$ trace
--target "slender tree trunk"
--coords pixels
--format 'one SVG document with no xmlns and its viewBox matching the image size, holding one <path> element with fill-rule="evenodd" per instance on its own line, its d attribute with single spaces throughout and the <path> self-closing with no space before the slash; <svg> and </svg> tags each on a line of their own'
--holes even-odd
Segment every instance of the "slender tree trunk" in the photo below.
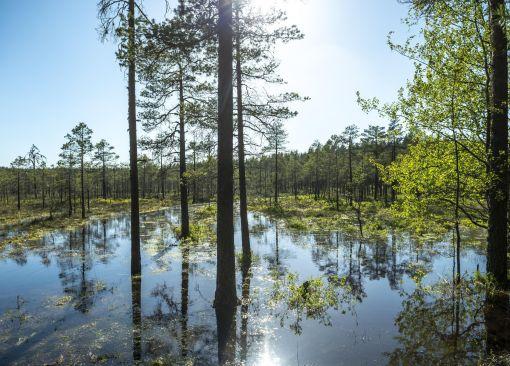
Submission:
<svg viewBox="0 0 510 366">
<path fill-rule="evenodd" d="M 491 146 L 489 160 L 490 168 L 493 178 L 489 185 L 488 192 L 488 205 L 489 209 L 488 230 L 487 271 L 492 274 L 500 287 L 506 286 L 507 280 L 507 233 L 508 191 L 509 187 L 508 180 L 508 88 L 507 41 L 505 19 L 505 0 L 489 0 L 491 15 L 490 19 L 491 35 L 491 42 L 493 54 L 492 67 L 492 105 Z"/>
<path fill-rule="evenodd" d="M 33 166 L 33 182 L 34 194 L 34 198 L 37 199 L 37 192 L 36 175 L 36 164 L 34 159 Z"/>
<path fill-rule="evenodd" d="M 43 166 L 42 171 L 42 185 L 41 183 L 42 189 L 40 190 L 42 190 L 41 194 L 42 198 L 42 208 L 45 209 L 45 175 L 45 170 Z"/>
<path fill-rule="evenodd" d="M 352 206 L 353 204 L 354 189 L 353 184 L 353 177 L 352 156 L 352 142 L 353 141 L 349 140 L 348 150 L 349 176 L 349 205 Z"/>
<path fill-rule="evenodd" d="M 279 197 L 278 190 L 278 141 L 278 137 L 276 138 L 275 153 L 275 173 L 274 188 L 274 192 L 275 206 L 278 206 L 278 195 Z"/>
<path fill-rule="evenodd" d="M 106 200 L 107 196 L 107 190 L 106 185 L 107 187 L 106 176 L 106 165 L 104 160 L 103 159 L 102 170 L 102 195 L 104 200 Z"/>
<path fill-rule="evenodd" d="M 17 175 L 17 208 L 19 212 L 21 208 L 21 201 L 20 184 L 20 171 L 18 168 Z"/>
<path fill-rule="evenodd" d="M 189 220 L 188 197 L 188 187 L 186 173 L 187 168 L 186 165 L 186 151 L 185 128 L 184 90 L 183 79 L 183 71 L 180 66 L 179 79 L 179 167 L 180 189 L 181 220 L 181 235 L 184 239 L 189 236 Z"/>
<path fill-rule="evenodd" d="M 392 163 L 395 162 L 396 158 L 396 140 L 394 137 L 392 145 L 391 161 Z M 391 201 L 392 203 L 395 202 L 396 198 L 396 193 L 392 182 L 391 187 Z"/>
<path fill-rule="evenodd" d="M 319 152 L 317 147 L 317 150 L 315 154 L 316 155 L 315 168 L 315 197 L 314 195 L 315 200 L 318 200 L 320 191 L 319 188 L 318 173 L 318 169 L 319 161 L 318 156 Z"/>
<path fill-rule="evenodd" d="M 160 168 L 161 180 L 161 184 L 162 198 L 164 201 L 165 197 L 165 173 L 163 167 L 163 155 L 161 155 L 160 162 Z"/>
<path fill-rule="evenodd" d="M 293 175 L 292 173 L 293 179 L 293 189 L 294 199 L 297 200 L 298 191 L 297 186 L 297 171 L 296 173 L 297 154 L 293 154 Z"/>
<path fill-rule="evenodd" d="M 194 177 L 192 187 L 192 201 L 194 204 L 197 203 L 198 198 L 197 195 L 198 194 L 197 190 L 197 186 L 196 167 L 196 150 L 194 147 L 193 152 L 193 169 Z"/>
<path fill-rule="evenodd" d="M 456 180 L 455 197 L 455 209 L 454 214 L 455 218 L 456 248 L 457 270 L 457 274 L 455 280 L 456 284 L 460 283 L 460 247 L 461 243 L 460 224 L 459 210 L 460 208 L 460 169 L 459 152 L 457 136 L 456 127 L 456 119 L 454 99 L 452 96 L 452 122 L 454 143 L 455 165 Z"/>
<path fill-rule="evenodd" d="M 69 217 L 71 217 L 73 212 L 72 201 L 72 197 L 71 176 L 72 172 L 71 171 L 71 167 L 68 171 L 68 177 L 67 181 L 68 185 L 68 213 Z"/>
<path fill-rule="evenodd" d="M 233 217 L 233 99 L 232 80 L 233 70 L 232 65 L 233 61 L 232 0 L 219 0 L 218 38 L 219 42 L 218 55 L 218 154 L 217 217 L 217 277 L 215 299 L 215 305 L 218 324 L 218 333 L 222 333 L 219 352 L 220 365 L 226 361 L 226 355 L 230 338 L 235 338 L 235 331 L 232 335 L 232 325 L 237 301 L 235 275 L 235 263 Z"/>
<path fill-rule="evenodd" d="M 375 166 L 374 177 L 374 201 L 376 201 L 378 200 L 379 188 L 379 172 L 377 166 Z M 377 135 L 375 138 L 375 155 L 374 153 L 375 160 L 377 163 L 379 157 L 378 148 Z"/>
<path fill-rule="evenodd" d="M 85 199 L 84 180 L 84 153 L 82 150 L 80 158 L 81 159 L 80 164 L 80 175 L 81 195 L 81 216 L 83 220 L 85 217 Z"/>
<path fill-rule="evenodd" d="M 378 169 L 379 168 L 375 167 L 374 180 L 374 193 L 373 191 L 374 197 L 374 201 L 377 201 L 378 199 L 379 187 L 378 180 L 379 182 L 378 175 Z"/>
<path fill-rule="evenodd" d="M 335 180 L 335 194 L 336 206 L 336 210 L 339 211 L 339 178 L 338 155 L 338 151 L 336 148 L 335 155 L 335 171 L 336 175 Z"/>
<path fill-rule="evenodd" d="M 54 195 L 53 191 L 54 183 L 54 176 L 51 177 L 51 182 L 49 188 L 49 199 L 50 201 L 49 206 L 50 204 L 49 209 L 50 219 L 53 219 L 53 201 Z"/>
<path fill-rule="evenodd" d="M 258 164 L 259 172 L 259 183 L 257 189 L 258 195 L 259 197 L 262 196 L 262 157 L 261 157 Z"/>
<path fill-rule="evenodd" d="M 76 209 L 77 205 L 76 200 L 76 183 L 74 179 L 72 183 L 73 201 L 73 213 L 76 213 Z"/>
<path fill-rule="evenodd" d="M 251 262 L 250 234 L 248 224 L 248 196 L 246 190 L 246 171 L 244 151 L 244 127 L 243 104 L 243 77 L 241 65 L 241 43 L 239 11 L 237 9 L 236 14 L 237 31 L 236 32 L 236 68 L 237 104 L 237 146 L 239 158 L 239 212 L 241 216 L 241 234 L 243 250 L 243 259 Z"/>
<path fill-rule="evenodd" d="M 145 199 L 146 197 L 146 167 L 147 161 L 145 161 L 143 162 L 142 177 L 142 198 Z"/>
<path fill-rule="evenodd" d="M 136 71 L 135 58 L 135 5 L 134 0 L 129 0 L 128 23 L 128 56 L 129 60 L 128 73 L 128 118 L 130 146 L 130 173 L 131 207 L 131 264 L 132 272 L 141 274 L 140 251 L 139 195 L 137 158 L 136 103 L 136 84 L 135 75 Z"/>
</svg>

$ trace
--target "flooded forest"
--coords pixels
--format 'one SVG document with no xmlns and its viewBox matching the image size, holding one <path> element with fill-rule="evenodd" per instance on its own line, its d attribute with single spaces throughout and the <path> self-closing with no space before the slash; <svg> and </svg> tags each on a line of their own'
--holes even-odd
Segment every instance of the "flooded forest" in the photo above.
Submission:
<svg viewBox="0 0 510 366">
<path fill-rule="evenodd" d="M 386 0 L 404 11 L 405 34 L 389 31 L 386 48 L 412 66 L 412 72 L 391 100 L 368 89 L 348 90 L 357 109 L 375 122 L 365 124 L 347 120 L 334 104 L 335 120 L 323 121 L 333 133 L 326 139 L 319 139 L 320 120 L 307 120 L 304 134 L 311 143 L 298 147 L 289 136 L 299 128 L 295 122 L 303 105 L 319 110 L 306 90 L 294 90 L 287 81 L 312 76 L 299 72 L 282 76 L 282 52 L 308 37 L 287 13 L 295 13 L 303 0 L 95 0 L 91 22 L 99 45 L 114 48 L 115 67 L 123 73 L 122 125 L 111 122 L 117 135 L 125 132 L 125 146 L 118 146 L 88 121 L 66 121 L 66 130 L 44 127 L 43 137 L 57 147 L 47 152 L 36 140 L 15 139 L 21 150 L 0 159 L 0 365 L 247 365 L 262 366 L 319 365 L 510 365 L 510 297 L 508 275 L 508 241 L 510 177 L 508 154 L 508 27 L 510 4 L 503 0 Z M 10 140 L 14 124 L 2 118 L 3 141 Z M 9 97 L 15 101 L 25 96 L 12 92 Z M 317 6 L 329 6 L 331 0 L 319 0 Z M 321 88 L 323 80 L 313 80 Z"/>
</svg>

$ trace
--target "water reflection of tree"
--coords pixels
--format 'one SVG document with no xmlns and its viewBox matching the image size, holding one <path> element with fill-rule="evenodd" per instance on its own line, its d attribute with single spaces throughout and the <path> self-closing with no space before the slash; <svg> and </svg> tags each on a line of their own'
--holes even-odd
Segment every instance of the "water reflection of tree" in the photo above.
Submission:
<svg viewBox="0 0 510 366">
<path fill-rule="evenodd" d="M 133 360 L 135 364 L 142 360 L 142 329 L 141 296 L 141 292 L 142 280 L 141 271 L 137 271 L 141 266 L 133 266 L 131 270 L 131 285 L 132 307 L 132 322 L 133 344 Z"/>
<path fill-rule="evenodd" d="M 118 247 L 115 240 L 110 240 L 109 235 L 109 228 L 112 224 L 107 221 L 103 219 L 104 220 L 99 220 L 93 223 L 89 226 L 89 231 L 90 239 L 88 240 L 93 241 L 94 251 L 99 260 L 104 264 L 108 264 L 113 255 Z M 114 226 L 118 225 L 120 220 L 115 220 L 113 223 Z"/>
<path fill-rule="evenodd" d="M 280 247 L 281 228 L 280 228 L 277 219 L 272 223 L 274 228 L 274 234 L 273 249 L 272 253 L 265 256 L 265 258 L 267 261 L 269 270 L 274 279 L 277 279 L 285 275 L 287 271 L 287 266 L 283 263 L 282 259 L 285 258 L 286 254 Z"/>
<path fill-rule="evenodd" d="M 241 316 L 240 339 L 240 355 L 241 361 L 244 365 L 246 363 L 248 352 L 249 347 L 248 340 L 248 323 L 250 315 L 249 312 L 249 308 L 251 300 L 250 294 L 251 276 L 252 278 L 251 267 L 251 261 L 247 261 L 241 265 L 242 279 Z"/>
<path fill-rule="evenodd" d="M 352 293 L 349 285 L 344 278 L 339 278 L 334 276 L 311 278 L 301 282 L 298 274 L 290 273 L 284 277 L 275 281 L 270 293 L 269 302 L 272 309 L 272 314 L 279 320 L 281 328 L 287 325 L 296 334 L 302 334 L 302 322 L 307 319 L 316 321 L 326 326 L 331 326 L 331 311 L 338 311 L 343 313 L 350 312 L 354 312 L 354 306 L 360 300 Z"/>
<path fill-rule="evenodd" d="M 97 294 L 106 290 L 105 286 L 99 284 L 95 280 L 88 278 L 88 273 L 92 267 L 93 259 L 91 253 L 92 238 L 88 232 L 88 227 L 69 232 L 68 245 L 69 251 L 63 251 L 58 257 L 57 262 L 60 268 L 59 276 L 64 288 L 64 293 L 72 297 L 72 301 L 75 309 L 83 313 L 87 313 L 92 307 L 94 302 L 94 298 Z"/>
<path fill-rule="evenodd" d="M 215 308 L 217 329 L 218 349 L 218 365 L 235 365 L 236 345 L 236 306 L 216 306 Z"/>
<path fill-rule="evenodd" d="M 180 289 L 176 289 L 165 283 L 157 284 L 151 292 L 151 296 L 157 301 L 151 313 L 143 318 L 144 339 L 144 350 L 146 359 L 161 360 L 170 364 L 176 363 L 183 364 L 188 360 L 193 360 L 193 364 L 217 364 L 217 354 L 214 342 L 216 330 L 215 325 L 207 316 L 197 324 L 190 324 L 189 317 L 189 310 L 192 305 L 189 292 L 190 282 L 190 275 L 195 267 L 191 261 L 191 248 L 189 243 L 181 243 L 181 269 L 180 273 L 181 281 Z"/>
<path fill-rule="evenodd" d="M 156 265 L 159 270 L 169 270 L 170 264 L 166 255 L 172 251 L 178 244 L 178 240 L 173 230 L 173 225 L 167 220 L 167 216 L 162 213 L 152 213 L 146 217 L 146 220 L 142 221 L 141 232 L 141 237 L 144 239 L 142 244 L 146 253 L 150 254 L 152 262 Z"/>
<path fill-rule="evenodd" d="M 185 359 L 188 355 L 188 319 L 189 297 L 189 271 L 190 267 L 189 258 L 189 247 L 185 244 L 182 250 L 181 277 L 181 356 Z"/>
<path fill-rule="evenodd" d="M 423 266 L 430 263 L 429 256 L 417 257 L 420 265 L 419 269 L 413 259 L 413 266 L 409 266 L 409 260 L 398 259 L 399 249 L 396 237 L 393 233 L 388 240 L 374 239 L 368 243 L 364 243 L 338 232 L 326 235 L 322 234 L 313 234 L 315 244 L 311 250 L 312 260 L 317 266 L 318 270 L 328 275 L 334 275 L 347 281 L 353 294 L 361 301 L 366 295 L 363 281 L 368 280 L 376 280 L 387 278 L 391 290 L 398 290 L 401 286 L 402 279 L 404 274 L 414 275 L 417 269 L 423 270 Z"/>
<path fill-rule="evenodd" d="M 371 280 L 378 280 L 383 278 L 387 278 L 389 285 L 392 290 L 399 290 L 403 276 L 406 272 L 407 268 L 407 261 L 403 260 L 397 261 L 398 251 L 402 249 L 397 247 L 397 241 L 395 235 L 392 234 L 389 240 L 379 239 L 374 239 L 370 244 L 364 245 L 361 255 L 363 270 L 363 276 Z"/>
<path fill-rule="evenodd" d="M 411 293 L 401 293 L 405 298 L 402 304 L 402 309 L 396 318 L 395 323 L 398 328 L 399 334 L 397 338 L 400 346 L 388 355 L 390 365 L 453 365 L 471 363 L 479 354 L 484 333 L 483 324 L 484 291 L 475 282 L 466 280 L 457 285 L 451 281 L 441 281 L 429 287 L 420 285 Z"/>
<path fill-rule="evenodd" d="M 336 283 L 340 285 L 339 279 L 342 279 L 341 285 L 349 287 L 350 295 L 358 301 L 361 301 L 366 295 L 363 285 L 362 269 L 361 264 L 361 243 L 357 247 L 355 241 L 343 236 L 340 232 L 329 235 L 314 235 L 316 245 L 311 250 L 312 260 L 318 267 L 319 271 L 325 273 L 332 283 Z"/>
<path fill-rule="evenodd" d="M 510 307 L 509 303 L 510 299 L 508 292 L 501 292 L 489 292 L 485 302 L 484 315 L 486 335 L 486 351 L 487 355 L 496 357 L 501 356 L 506 357 L 506 362 L 504 363 L 494 362 L 494 364 L 508 364 L 508 362 L 510 351 Z"/>
</svg>

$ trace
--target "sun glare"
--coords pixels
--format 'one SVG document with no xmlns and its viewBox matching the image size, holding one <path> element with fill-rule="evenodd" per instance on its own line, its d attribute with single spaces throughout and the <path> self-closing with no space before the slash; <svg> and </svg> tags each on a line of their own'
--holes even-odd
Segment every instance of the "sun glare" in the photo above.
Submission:
<svg viewBox="0 0 510 366">
<path fill-rule="evenodd" d="M 253 7 L 263 12 L 267 12 L 273 9 L 280 9 L 286 11 L 288 17 L 291 22 L 301 23 L 302 19 L 302 15 L 304 15 L 306 11 L 306 7 L 307 1 L 305 0 L 251 0 Z"/>
<path fill-rule="evenodd" d="M 267 342 L 264 346 L 264 350 L 263 350 L 255 364 L 257 366 L 279 366 L 280 364 L 280 360 L 279 358 L 272 355 L 270 351 Z"/>
<path fill-rule="evenodd" d="M 252 5 L 256 8 L 258 8 L 261 10 L 265 11 L 269 10 L 273 8 L 277 8 L 287 10 L 291 10 L 293 6 L 297 5 L 299 2 L 299 0 L 251 0 Z"/>
</svg>

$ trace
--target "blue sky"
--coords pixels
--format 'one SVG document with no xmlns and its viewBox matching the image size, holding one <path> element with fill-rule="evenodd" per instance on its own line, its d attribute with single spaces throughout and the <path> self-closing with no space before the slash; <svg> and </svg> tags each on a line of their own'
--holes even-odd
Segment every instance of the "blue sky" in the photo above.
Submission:
<svg viewBox="0 0 510 366">
<path fill-rule="evenodd" d="M 65 135 L 77 122 L 84 121 L 93 129 L 95 141 L 105 138 L 115 146 L 123 162 L 128 160 L 127 109 L 126 79 L 115 58 L 115 44 L 101 43 L 97 34 L 96 0 L 0 0 L 0 127 L 0 165 L 8 165 L 17 155 L 24 155 L 32 144 L 36 144 L 51 163 L 55 163 Z M 304 150 L 316 139 L 324 141 L 332 134 L 341 132 L 347 124 L 355 123 L 364 129 L 369 123 L 380 122 L 376 116 L 367 116 L 357 107 L 355 94 L 358 89 L 364 96 L 375 96 L 388 101 L 394 99 L 397 91 L 412 74 L 412 64 L 401 56 L 391 52 L 386 44 L 387 33 L 393 30 L 400 36 L 406 36 L 407 28 L 400 23 L 408 9 L 394 0 L 286 0 L 290 20 L 299 26 L 305 34 L 305 39 L 280 49 L 281 73 L 288 82 L 288 88 L 310 97 L 310 101 L 298 106 L 299 116 L 287 123 L 289 138 L 288 148 Z M 147 0 L 151 11 L 158 9 L 157 2 L 162 0 Z M 272 0 L 253 0 L 261 3 Z"/>
</svg>

